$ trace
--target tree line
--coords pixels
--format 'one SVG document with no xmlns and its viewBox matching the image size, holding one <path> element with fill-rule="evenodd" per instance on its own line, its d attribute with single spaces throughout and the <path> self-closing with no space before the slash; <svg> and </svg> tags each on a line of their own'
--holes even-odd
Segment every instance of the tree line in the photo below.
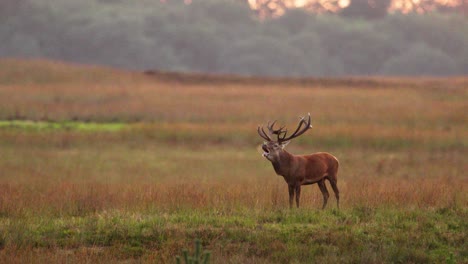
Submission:
<svg viewBox="0 0 468 264">
<path fill-rule="evenodd" d="M 290 9 L 280 17 L 262 20 L 242 1 L 228 0 L 198 0 L 187 4 L 182 1 L 169 2 L 148 0 L 131 1 L 119 0 L 5 0 L 0 5 L 0 57 L 47 58 L 90 64 L 100 64 L 129 69 L 202 72 L 259 76 L 334 76 L 357 75 L 407 75 L 412 76 L 429 75 L 444 76 L 468 74 L 468 21 L 463 15 L 452 13 L 408 14 L 390 14 L 378 19 L 330 14 L 313 14 L 300 9 Z"/>
</svg>

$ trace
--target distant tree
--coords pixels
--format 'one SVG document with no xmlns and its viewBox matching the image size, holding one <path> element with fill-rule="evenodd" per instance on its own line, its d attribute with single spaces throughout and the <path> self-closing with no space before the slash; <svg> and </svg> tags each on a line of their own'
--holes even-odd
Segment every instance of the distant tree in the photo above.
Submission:
<svg viewBox="0 0 468 264">
<path fill-rule="evenodd" d="M 0 34 L 0 41 L 2 44 L 0 50 L 0 57 L 11 57 L 32 58 L 42 57 L 42 52 L 38 42 L 35 38 L 21 33 L 13 33 L 7 37 Z"/>
<path fill-rule="evenodd" d="M 17 0 L 0 1 L 0 13 L 8 15 L 0 17 L 0 57 L 42 57 L 94 64 L 102 64 L 131 69 L 149 69 L 234 73 L 252 75 L 285 76 L 314 76 L 367 75 L 387 73 L 411 75 L 424 74 L 468 74 L 468 19 L 460 15 L 444 13 L 418 14 L 391 14 L 381 19 L 373 20 L 327 14 L 315 15 L 301 9 L 292 9 L 295 5 L 293 0 L 284 1 L 285 12 L 283 16 L 261 20 L 255 17 L 244 0 L 194 0 L 189 6 L 180 0 L 155 1 L 95 0 Z M 437 58 L 444 67 L 437 68 L 421 58 Z M 338 0 L 322 0 L 330 8 L 334 7 Z M 278 0 L 262 0 L 258 3 L 269 3 L 270 9 Z M 304 9 L 309 10 L 312 1 L 305 1 Z"/>
<path fill-rule="evenodd" d="M 329 57 L 333 57 L 342 62 L 346 74 L 351 75 L 371 75 L 376 73 L 383 63 L 397 51 L 397 46 L 386 33 L 375 31 L 373 24 L 363 21 L 329 16 L 318 19 L 315 25 L 316 31 L 320 37 L 322 44 L 326 51 Z"/>
<path fill-rule="evenodd" d="M 11 16 L 18 12 L 21 7 L 30 0 L 1 0 L 0 3 L 0 22 L 4 21 L 7 17 Z"/>
<path fill-rule="evenodd" d="M 216 36 L 217 40 L 222 39 L 229 41 L 232 41 L 241 38 L 249 37 L 253 34 L 252 31 L 256 28 L 258 21 L 256 21 L 253 13 L 247 4 L 243 4 L 238 1 L 230 0 L 225 0 L 221 1 L 217 0 L 198 0 L 191 4 L 186 11 L 186 16 L 191 18 L 190 24 L 196 24 L 202 27 L 207 27 L 211 29 Z"/>
<path fill-rule="evenodd" d="M 164 38 L 160 38 L 160 40 L 163 44 L 171 47 L 175 51 L 181 62 L 189 68 L 195 71 L 213 71 L 217 69 L 219 56 L 223 46 L 223 39 L 218 38 L 213 28 L 209 26 L 204 26 L 196 24 L 178 24 L 169 26 L 167 33 Z"/>
<path fill-rule="evenodd" d="M 419 76 L 435 76 L 454 75 L 460 73 L 460 69 L 457 68 L 457 63 L 450 57 L 440 50 L 432 48 L 423 43 L 417 43 L 412 46 L 406 51 L 397 56 L 391 58 L 384 64 L 380 73 L 386 75 L 396 75 Z"/>
<path fill-rule="evenodd" d="M 417 43 L 425 43 L 429 46 L 442 50 L 446 54 L 455 58 L 459 58 L 464 51 L 468 46 L 468 20 L 462 16 L 454 14 L 448 15 L 449 14 L 432 13 L 430 14 L 409 14 L 405 15 L 401 14 L 395 14 L 387 17 L 383 20 L 376 24 L 376 31 L 385 33 L 392 41 L 396 45 L 400 44 L 400 47 L 407 47 L 412 44 Z"/>
<path fill-rule="evenodd" d="M 253 37 L 247 40 L 241 40 L 231 45 L 226 51 L 222 58 L 221 65 L 222 72 L 247 75 L 274 76 L 303 76 L 307 74 L 307 64 L 301 52 L 292 48 L 286 43 L 273 38 L 263 37 Z"/>
<path fill-rule="evenodd" d="M 382 18 L 386 16 L 392 0 L 351 0 L 349 5 L 340 11 L 340 14 L 347 17 L 359 18 L 368 19 L 377 19 Z"/>
<path fill-rule="evenodd" d="M 291 47 L 300 52 L 303 58 L 305 65 L 304 73 L 308 76 L 316 76 L 333 75 L 335 71 L 332 70 L 333 65 L 329 65 L 330 61 L 326 54 L 326 50 L 322 46 L 319 35 L 312 32 L 304 32 L 304 33 L 296 35 L 290 38 L 288 42 Z"/>
<path fill-rule="evenodd" d="M 269 21 L 270 24 L 275 27 L 279 27 L 283 29 L 289 33 L 287 34 L 296 34 L 306 30 L 308 26 L 314 19 L 313 15 L 309 14 L 303 9 L 288 9 L 284 15 L 276 19 Z"/>
<path fill-rule="evenodd" d="M 218 1 L 220 0 L 195 0 L 188 8 L 191 16 L 195 16 L 199 19 L 207 19 L 221 23 L 225 25 L 241 25 L 250 24 L 252 21 L 253 13 L 248 4 L 239 1 L 229 0 Z"/>
<path fill-rule="evenodd" d="M 96 0 L 97 2 L 109 4 L 119 4 L 123 2 L 125 0 Z"/>
<path fill-rule="evenodd" d="M 458 7 L 458 9 L 466 18 L 468 15 L 468 1 L 462 1 L 462 3 L 460 7 Z"/>
<path fill-rule="evenodd" d="M 467 75 L 468 75 L 468 47 L 467 47 L 458 59 L 460 71 L 460 74 Z"/>
</svg>

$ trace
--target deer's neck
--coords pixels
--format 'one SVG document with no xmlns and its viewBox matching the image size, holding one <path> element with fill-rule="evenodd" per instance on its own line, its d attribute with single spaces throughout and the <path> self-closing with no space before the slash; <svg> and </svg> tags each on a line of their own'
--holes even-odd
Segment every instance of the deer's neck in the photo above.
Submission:
<svg viewBox="0 0 468 264">
<path fill-rule="evenodd" d="M 289 175 L 290 169 L 292 165 L 293 157 L 293 155 L 284 150 L 280 153 L 279 160 L 272 162 L 272 164 L 276 173 L 277 174 L 286 177 L 290 176 Z"/>
</svg>

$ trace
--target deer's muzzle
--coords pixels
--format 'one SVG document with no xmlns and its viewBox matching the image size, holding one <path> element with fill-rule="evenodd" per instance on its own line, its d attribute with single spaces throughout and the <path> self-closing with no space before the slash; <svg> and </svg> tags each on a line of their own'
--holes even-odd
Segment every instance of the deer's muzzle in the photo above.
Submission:
<svg viewBox="0 0 468 264">
<path fill-rule="evenodd" d="M 262 148 L 264 151 L 263 156 L 266 157 L 269 153 L 270 152 L 265 143 L 264 145 L 263 143 Z"/>
</svg>

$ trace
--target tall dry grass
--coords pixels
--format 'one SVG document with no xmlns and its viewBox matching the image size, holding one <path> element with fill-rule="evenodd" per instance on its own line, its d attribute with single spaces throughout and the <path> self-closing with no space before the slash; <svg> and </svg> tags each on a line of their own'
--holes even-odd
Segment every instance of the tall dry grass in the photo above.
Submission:
<svg viewBox="0 0 468 264">
<path fill-rule="evenodd" d="M 248 209 L 258 211 L 271 211 L 287 209 L 287 190 L 284 183 L 276 181 L 263 182 L 256 180 L 252 182 L 244 181 L 232 184 L 226 184 L 221 181 L 202 183 L 192 180 L 180 183 L 126 184 L 106 184 L 91 182 L 83 184 L 62 182 L 49 184 L 43 187 L 9 184 L 1 184 L 0 212 L 3 217 L 19 217 L 31 215 L 56 216 L 82 216 L 106 211 L 119 210 L 130 212 L 158 212 L 175 213 L 181 210 L 189 210 L 216 211 L 229 214 Z M 360 177 L 353 180 L 348 179 L 340 181 L 341 201 L 341 209 L 346 210 L 358 207 L 372 208 L 426 209 L 435 208 L 464 208 L 468 205 L 466 195 L 467 181 L 463 180 L 453 183 L 441 178 L 435 179 L 382 179 L 376 180 L 369 177 Z M 302 210 L 318 210 L 322 203 L 322 196 L 317 187 L 313 186 L 304 188 L 301 200 Z M 332 194 L 327 207 L 336 209 L 336 201 Z"/>
<path fill-rule="evenodd" d="M 205 134 L 190 133 L 192 126 L 176 126 L 173 133 L 181 133 L 168 141 L 159 127 L 135 127 L 115 132 L 102 132 L 56 131 L 42 132 L 28 131 L 19 134 L 15 129 L 2 133 L 0 211 L 4 216 L 20 216 L 34 213 L 50 215 L 83 215 L 104 210 L 157 211 L 173 212 L 182 209 L 212 209 L 232 211 L 248 208 L 260 210 L 284 209 L 287 205 L 287 189 L 283 179 L 275 175 L 270 163 L 262 158 L 258 149 L 259 142 L 247 140 L 256 133 L 249 133 L 236 139 L 205 140 Z M 304 141 L 291 144 L 289 150 L 294 153 L 306 153 L 317 149 L 330 151 L 340 158 L 339 184 L 342 208 L 352 208 L 356 206 L 373 207 L 419 208 L 466 207 L 468 202 L 466 191 L 467 187 L 465 153 L 463 146 L 449 146 L 434 150 L 439 144 L 423 144 L 413 147 L 402 144 L 388 147 L 365 145 L 354 142 L 351 146 L 326 144 Z M 302 207 L 312 209 L 320 207 L 322 197 L 316 185 L 303 187 Z M 336 207 L 333 194 L 330 199 L 329 208 Z M 228 135 L 238 133 L 232 130 Z"/>
</svg>

